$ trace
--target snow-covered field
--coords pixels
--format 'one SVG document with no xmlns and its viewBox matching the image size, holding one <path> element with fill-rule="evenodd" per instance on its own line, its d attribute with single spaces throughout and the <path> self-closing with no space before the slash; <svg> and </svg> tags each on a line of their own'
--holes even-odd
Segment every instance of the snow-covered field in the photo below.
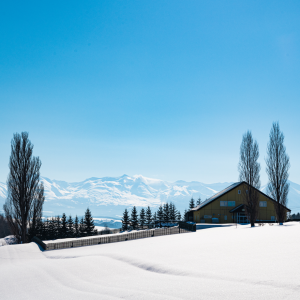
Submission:
<svg viewBox="0 0 300 300">
<path fill-rule="evenodd" d="M 40 251 L 36 244 L 14 245 L 0 247 L 0 299 L 167 299 L 256 299 L 300 299 L 300 223 L 291 222 L 281 226 L 276 225 L 251 228 L 247 225 L 235 227 L 222 227 L 200 230 L 195 233 L 171 235 L 124 242 L 44 252 Z"/>
</svg>

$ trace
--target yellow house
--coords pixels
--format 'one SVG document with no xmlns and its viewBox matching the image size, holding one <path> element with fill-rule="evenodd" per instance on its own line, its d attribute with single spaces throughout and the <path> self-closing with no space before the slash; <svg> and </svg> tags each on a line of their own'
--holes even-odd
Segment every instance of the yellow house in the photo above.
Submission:
<svg viewBox="0 0 300 300">
<path fill-rule="evenodd" d="M 242 197 L 243 192 L 246 188 L 246 182 L 237 182 L 222 190 L 188 212 L 188 220 L 198 223 L 249 223 L 245 214 L 244 202 Z M 259 190 L 259 205 L 257 222 L 275 222 L 276 218 L 275 207 L 276 201 Z M 285 207 L 287 213 L 291 211 L 291 210 Z"/>
</svg>

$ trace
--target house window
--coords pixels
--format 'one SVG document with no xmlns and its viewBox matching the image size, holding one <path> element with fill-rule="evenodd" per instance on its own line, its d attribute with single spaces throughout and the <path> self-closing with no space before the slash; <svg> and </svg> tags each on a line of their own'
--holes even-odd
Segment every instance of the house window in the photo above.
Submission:
<svg viewBox="0 0 300 300">
<path fill-rule="evenodd" d="M 275 216 L 271 216 L 271 221 L 275 221 Z"/>
<path fill-rule="evenodd" d="M 224 220 L 227 220 L 227 215 L 225 215 L 224 218 Z"/>
<path fill-rule="evenodd" d="M 235 201 L 228 201 L 228 206 L 234 207 L 235 205 Z"/>
<path fill-rule="evenodd" d="M 227 203 L 227 201 L 220 201 L 220 206 L 228 206 Z"/>
<path fill-rule="evenodd" d="M 204 219 L 209 219 L 213 217 L 210 215 L 204 215 Z"/>
<path fill-rule="evenodd" d="M 267 201 L 260 201 L 259 206 L 262 207 L 267 207 Z"/>
<path fill-rule="evenodd" d="M 238 190 L 238 194 L 241 194 L 241 190 Z"/>
</svg>

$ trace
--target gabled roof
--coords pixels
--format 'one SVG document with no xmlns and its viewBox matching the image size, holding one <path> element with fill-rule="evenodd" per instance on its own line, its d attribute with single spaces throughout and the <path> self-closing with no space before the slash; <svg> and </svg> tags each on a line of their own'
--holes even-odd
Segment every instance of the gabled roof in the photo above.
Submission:
<svg viewBox="0 0 300 300">
<path fill-rule="evenodd" d="M 218 198 L 223 195 L 230 191 L 238 186 L 244 182 L 237 182 L 233 184 L 219 192 L 212 196 L 208 199 L 207 199 L 199 205 L 189 211 L 196 211 L 210 203 Z"/>
<path fill-rule="evenodd" d="M 233 184 L 219 192 L 207 199 L 199 205 L 188 211 L 196 211 L 200 209 L 224 195 L 235 188 L 244 183 L 246 184 L 248 184 L 244 181 L 240 182 L 237 182 Z M 268 198 L 272 201 L 276 203 L 276 201 L 269 196 L 265 194 L 259 190 L 255 188 L 258 191 L 263 195 Z M 290 213 L 291 211 L 291 210 L 284 206 Z"/>
</svg>

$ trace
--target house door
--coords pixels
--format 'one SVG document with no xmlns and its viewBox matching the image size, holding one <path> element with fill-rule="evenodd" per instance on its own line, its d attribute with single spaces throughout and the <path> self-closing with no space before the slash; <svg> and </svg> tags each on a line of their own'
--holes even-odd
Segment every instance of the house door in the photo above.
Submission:
<svg viewBox="0 0 300 300">
<path fill-rule="evenodd" d="M 248 223 L 248 220 L 245 214 L 246 213 L 241 212 L 239 213 L 237 213 L 237 223 Z"/>
</svg>

